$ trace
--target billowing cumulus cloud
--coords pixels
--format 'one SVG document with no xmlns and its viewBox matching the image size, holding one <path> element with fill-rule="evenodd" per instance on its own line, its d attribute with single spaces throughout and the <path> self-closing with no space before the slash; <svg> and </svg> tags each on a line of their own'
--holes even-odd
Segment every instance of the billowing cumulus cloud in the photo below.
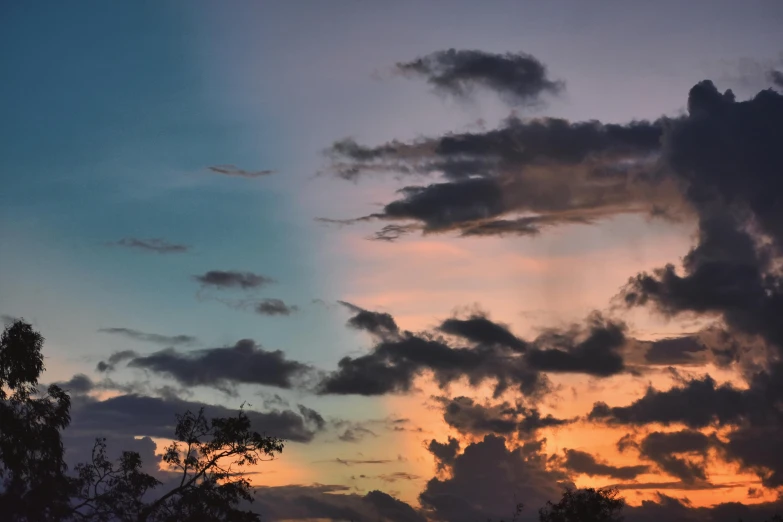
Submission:
<svg viewBox="0 0 783 522">
<path fill-rule="evenodd" d="M 532 442 L 516 448 L 509 449 L 504 438 L 488 434 L 483 440 L 468 445 L 448 466 L 451 476 L 447 478 L 434 478 L 429 481 L 419 498 L 422 507 L 438 519 L 456 522 L 470 522 L 489 519 L 502 520 L 520 500 L 527 506 L 534 506 L 533 513 L 548 500 L 560 498 L 563 485 L 572 485 L 565 474 L 555 470 L 549 470 L 546 465 L 546 457 L 541 451 L 541 444 Z"/>
<path fill-rule="evenodd" d="M 110 244 L 112 245 L 121 246 L 133 249 L 158 253 L 162 254 L 179 253 L 189 252 L 192 248 L 188 245 L 170 242 L 166 240 L 159 238 L 144 239 L 131 237 L 127 237 Z"/>
<path fill-rule="evenodd" d="M 242 169 L 234 165 L 214 165 L 207 168 L 213 173 L 227 176 L 249 178 L 258 178 L 268 176 L 275 173 L 275 170 L 248 170 Z"/>
<path fill-rule="evenodd" d="M 165 335 L 145 332 L 130 328 L 120 327 L 110 327 L 108 328 L 102 328 L 98 330 L 99 332 L 122 336 L 133 340 L 150 343 L 169 346 L 182 345 L 191 345 L 196 343 L 197 339 L 192 336 L 182 334 L 178 335 Z"/>
<path fill-rule="evenodd" d="M 534 57 L 525 53 L 511 53 L 497 54 L 476 50 L 462 50 L 450 49 L 432 53 L 409 62 L 397 64 L 397 70 L 403 74 L 423 78 L 438 90 L 459 97 L 467 97 L 478 87 L 497 92 L 505 100 L 512 104 L 528 104 L 537 102 L 543 94 L 557 94 L 563 90 L 564 83 L 549 78 L 546 66 Z"/>
<path fill-rule="evenodd" d="M 173 349 L 167 349 L 145 356 L 136 357 L 130 360 L 129 366 L 143 369 L 170 376 L 185 386 L 201 385 L 228 388 L 239 383 L 274 386 L 282 388 L 292 388 L 295 379 L 310 371 L 310 367 L 297 361 L 288 360 L 281 350 L 266 351 L 250 339 L 242 339 L 232 346 L 199 350 L 183 353 Z"/>
<path fill-rule="evenodd" d="M 266 276 L 250 272 L 232 271 L 212 270 L 200 275 L 194 275 L 193 278 L 203 286 L 221 289 L 229 289 L 236 288 L 245 290 L 261 288 L 275 282 L 275 280 Z"/>
</svg>

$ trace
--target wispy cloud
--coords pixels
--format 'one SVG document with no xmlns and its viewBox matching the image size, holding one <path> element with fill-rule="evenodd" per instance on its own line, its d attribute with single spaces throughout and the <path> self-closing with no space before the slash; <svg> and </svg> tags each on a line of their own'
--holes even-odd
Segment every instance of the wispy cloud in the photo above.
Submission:
<svg viewBox="0 0 783 522">
<path fill-rule="evenodd" d="M 227 176 L 249 178 L 258 178 L 268 176 L 277 172 L 274 170 L 248 170 L 242 169 L 234 165 L 221 165 L 209 166 L 207 169 L 214 173 Z"/>
<path fill-rule="evenodd" d="M 197 343 L 197 338 L 189 335 L 179 334 L 181 335 L 167 335 L 145 332 L 131 328 L 119 327 L 100 328 L 98 332 L 122 336 L 131 339 L 138 341 L 168 346 L 179 345 L 191 345 Z"/>
<path fill-rule="evenodd" d="M 183 253 L 187 252 L 192 248 L 188 245 L 175 243 L 159 238 L 144 239 L 131 237 L 127 237 L 109 244 L 111 245 L 152 252 L 163 254 L 178 253 Z"/>
</svg>

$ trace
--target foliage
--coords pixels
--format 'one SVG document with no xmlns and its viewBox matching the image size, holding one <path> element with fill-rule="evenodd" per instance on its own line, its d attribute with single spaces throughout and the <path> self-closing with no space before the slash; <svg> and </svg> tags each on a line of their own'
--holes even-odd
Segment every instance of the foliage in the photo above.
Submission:
<svg viewBox="0 0 783 522">
<path fill-rule="evenodd" d="M 242 409 L 236 417 L 207 420 L 202 409 L 196 415 L 189 411 L 177 418 L 176 439 L 165 451 L 162 460 L 174 470 L 166 484 L 141 470 L 141 459 L 136 452 L 124 452 L 115 465 L 106 459 L 104 442 L 100 439 L 94 448 L 92 462 L 77 466 L 78 477 L 75 481 L 78 501 L 74 508 L 78 519 L 102 522 L 110 520 L 170 522 L 179 521 L 260 521 L 259 515 L 236 507 L 241 501 L 252 502 L 249 483 L 238 469 L 271 457 L 283 449 L 282 441 L 250 430 L 250 421 Z M 146 501 L 149 491 L 161 485 L 169 490 L 154 500 Z"/>
<path fill-rule="evenodd" d="M 29 323 L 19 320 L 5 328 L 0 339 L 0 512 L 5 520 L 62 520 L 67 506 L 68 492 L 60 431 L 69 424 L 70 397 L 57 386 L 50 386 L 44 396 L 38 396 L 38 380 L 44 368 L 42 350 L 44 339 Z"/>
<path fill-rule="evenodd" d="M 145 522 L 258 521 L 259 515 L 238 508 L 242 501 L 252 502 L 250 484 L 245 477 L 246 467 L 272 457 L 283 450 L 283 441 L 251 430 L 250 420 L 241 408 L 235 417 L 207 419 L 202 410 L 195 414 L 189 411 L 177 417 L 175 440 L 164 452 L 163 461 L 169 469 L 160 472 L 163 481 L 143 471 L 139 453 L 125 451 L 115 463 L 107 459 L 105 439 L 98 439 L 93 449 L 91 461 L 75 467 L 75 476 L 67 476 L 60 431 L 70 423 L 70 396 L 57 386 L 50 386 L 46 395 L 38 396 L 38 380 L 44 368 L 42 350 L 44 338 L 28 324 L 19 319 L 5 329 L 0 340 L 0 512 L 4 521 L 58 521 L 67 520 L 93 522 L 126 521 Z"/>
<path fill-rule="evenodd" d="M 562 498 L 556 505 L 549 501 L 546 506 L 539 510 L 539 522 L 613 522 L 622 520 L 621 512 L 625 504 L 624 498 L 620 497 L 617 489 L 611 488 L 598 489 L 589 488 L 578 490 L 566 489 Z"/>
</svg>

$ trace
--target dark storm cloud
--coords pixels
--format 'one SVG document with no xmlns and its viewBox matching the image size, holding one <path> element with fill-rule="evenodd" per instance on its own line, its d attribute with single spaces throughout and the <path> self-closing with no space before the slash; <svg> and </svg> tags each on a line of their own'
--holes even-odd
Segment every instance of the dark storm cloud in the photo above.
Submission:
<svg viewBox="0 0 783 522">
<path fill-rule="evenodd" d="M 238 411 L 223 407 L 173 398 L 162 398 L 131 394 L 127 394 L 100 401 L 85 396 L 74 402 L 72 413 L 72 422 L 66 433 L 89 433 L 95 436 L 107 435 L 126 436 L 143 436 L 169 438 L 173 436 L 177 420 L 176 415 L 189 411 L 196 412 L 203 407 L 208 418 L 233 416 Z M 307 426 L 304 418 L 289 410 L 264 412 L 245 410 L 251 422 L 252 429 L 274 436 L 297 442 L 310 442 L 316 431 Z"/>
<path fill-rule="evenodd" d="M 559 499 L 562 493 L 561 484 L 569 484 L 567 476 L 559 471 L 547 469 L 545 456 L 541 452 L 541 444 L 529 443 L 514 449 L 508 449 L 503 438 L 488 434 L 482 441 L 468 445 L 462 453 L 456 456 L 450 466 L 451 477 L 442 479 L 434 478 L 429 481 L 419 497 L 421 505 L 438 519 L 453 522 L 471 522 L 490 519 L 502 520 L 520 500 L 527 506 L 534 506 L 527 516 L 532 515 L 539 506 L 543 506 L 547 500 Z"/>
<path fill-rule="evenodd" d="M 356 313 L 347 322 L 348 326 L 360 330 L 364 330 L 374 335 L 383 336 L 394 335 L 398 333 L 398 327 L 393 317 L 388 313 L 369 311 L 347 302 L 343 301 L 337 301 L 341 304 Z"/>
<path fill-rule="evenodd" d="M 173 336 L 150 333 L 145 332 L 129 328 L 119 327 L 112 327 L 108 328 L 101 328 L 97 332 L 112 334 L 122 336 L 133 340 L 168 346 L 181 345 L 191 345 L 196 343 L 197 339 L 192 336 L 182 334 Z"/>
<path fill-rule="evenodd" d="M 224 388 L 239 383 L 275 386 L 282 388 L 292 388 L 294 379 L 310 371 L 310 367 L 297 361 L 287 360 L 282 350 L 266 351 L 250 339 L 244 339 L 237 342 L 234 346 L 205 349 L 182 353 L 172 349 L 167 349 L 145 356 L 136 357 L 127 364 L 132 367 L 141 368 L 173 377 L 180 383 L 186 386 L 204 385 Z"/>
<path fill-rule="evenodd" d="M 265 298 L 253 304 L 253 308 L 256 313 L 260 315 L 273 316 L 288 316 L 298 311 L 298 307 L 294 305 L 288 305 L 283 300 L 276 298 Z"/>
<path fill-rule="evenodd" d="M 564 82 L 551 80 L 548 76 L 546 66 L 534 57 L 525 53 L 511 53 L 497 54 L 476 50 L 462 50 L 450 49 L 432 53 L 407 63 L 398 63 L 397 68 L 402 74 L 422 77 L 439 90 L 458 97 L 465 97 L 471 94 L 475 87 L 479 87 L 495 91 L 512 104 L 527 104 L 537 102 L 542 94 L 557 94 L 563 90 Z"/>
<path fill-rule="evenodd" d="M 649 467 L 644 465 L 628 466 L 614 466 L 604 462 L 600 462 L 592 455 L 582 451 L 570 449 L 564 450 L 565 458 L 562 463 L 563 467 L 572 472 L 585 474 L 591 476 L 606 476 L 612 478 L 623 480 L 630 480 L 635 478 L 639 475 L 649 472 Z"/>
<path fill-rule="evenodd" d="M 132 350 L 124 350 L 113 353 L 106 361 L 101 361 L 97 364 L 96 369 L 99 372 L 108 372 L 113 371 L 118 363 L 138 357 L 138 353 Z"/>
<path fill-rule="evenodd" d="M 542 428 L 560 426 L 568 424 L 570 420 L 554 418 L 551 414 L 542 417 L 538 409 L 512 405 L 506 402 L 493 405 L 489 404 L 482 405 L 467 397 L 457 397 L 452 399 L 440 398 L 439 400 L 443 406 L 445 423 L 464 434 L 481 435 L 489 433 L 501 435 L 509 435 L 516 434 L 522 438 L 526 438 L 533 435 Z"/>
<path fill-rule="evenodd" d="M 461 337 L 478 344 L 498 344 L 521 351 L 526 348 L 526 344 L 509 331 L 508 326 L 489 320 L 486 316 L 480 315 L 473 315 L 466 319 L 451 318 L 446 320 L 440 325 L 439 330 L 445 333 Z"/>
<path fill-rule="evenodd" d="M 426 233 L 456 231 L 462 235 L 532 235 L 547 227 L 571 223 L 590 223 L 619 213 L 658 212 L 678 203 L 679 197 L 668 182 L 656 175 L 655 155 L 659 152 L 664 123 L 635 122 L 627 125 L 603 124 L 595 121 L 573 123 L 558 119 L 521 120 L 512 116 L 498 129 L 477 133 L 448 134 L 437 138 L 424 138 L 414 142 L 393 142 L 373 148 L 363 147 L 350 140 L 339 141 L 328 151 L 336 174 L 349 180 L 370 172 L 395 172 L 407 174 L 437 174 L 445 179 L 441 182 L 401 188 L 398 199 L 385 205 L 381 212 L 344 222 L 375 220 L 404 221 L 395 228 L 378 234 L 378 239 L 392 239 L 417 228 Z"/>
<path fill-rule="evenodd" d="M 119 246 L 164 254 L 171 253 L 183 253 L 189 251 L 192 247 L 182 244 L 172 243 L 160 238 L 144 239 L 130 237 L 124 238 L 116 242 L 110 244 Z"/>
<path fill-rule="evenodd" d="M 208 167 L 209 170 L 214 173 L 228 176 L 250 178 L 258 178 L 268 176 L 275 173 L 275 170 L 261 170 L 253 171 L 242 169 L 233 165 L 216 165 Z"/>
<path fill-rule="evenodd" d="M 255 289 L 274 283 L 276 281 L 268 277 L 250 272 L 212 270 L 200 275 L 196 275 L 192 277 L 203 286 L 210 286 L 222 289 L 226 288 Z"/>
</svg>

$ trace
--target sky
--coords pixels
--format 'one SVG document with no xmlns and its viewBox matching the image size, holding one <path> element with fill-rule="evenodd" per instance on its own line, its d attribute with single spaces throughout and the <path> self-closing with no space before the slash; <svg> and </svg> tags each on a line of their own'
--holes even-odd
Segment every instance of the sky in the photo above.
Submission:
<svg viewBox="0 0 783 522">
<path fill-rule="evenodd" d="M 0 313 L 6 323 L 22 316 L 45 336 L 46 382 L 63 384 L 74 396 L 72 425 L 64 433 L 71 463 L 83 459 L 96 436 L 108 436 L 110 449 L 138 449 L 154 472 L 164 473 L 155 456 L 172 436 L 176 413 L 202 406 L 219 416 L 246 406 L 257 429 L 288 440 L 282 454 L 253 473 L 257 509 L 269 520 L 483 520 L 508 516 L 521 500 L 525 521 L 567 487 L 617 486 L 628 502 L 627 520 L 758 520 L 777 510 L 783 477 L 780 315 L 783 311 L 781 180 L 783 173 L 783 3 L 738 1 L 364 2 L 337 0 L 330 2 L 5 2 L 0 7 Z"/>
</svg>

